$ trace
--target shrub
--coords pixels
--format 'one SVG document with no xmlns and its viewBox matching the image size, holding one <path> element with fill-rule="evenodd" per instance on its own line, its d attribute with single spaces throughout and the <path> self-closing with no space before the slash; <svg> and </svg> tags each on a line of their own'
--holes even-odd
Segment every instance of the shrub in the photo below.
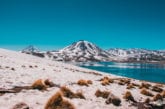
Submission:
<svg viewBox="0 0 165 109">
<path fill-rule="evenodd" d="M 136 83 L 132 83 L 132 85 L 136 87 L 140 87 L 140 85 Z"/>
<path fill-rule="evenodd" d="M 56 85 L 51 81 L 48 79 L 47 78 L 44 82 L 47 86 L 52 87 Z"/>
<path fill-rule="evenodd" d="M 145 103 L 149 104 L 151 100 L 149 99 L 151 98 L 146 98 L 144 102 Z"/>
<path fill-rule="evenodd" d="M 108 98 L 108 97 L 110 93 L 109 91 L 103 91 L 97 90 L 95 93 L 96 98 L 97 97 Z"/>
<path fill-rule="evenodd" d="M 130 101 L 136 102 L 130 91 L 126 91 L 123 97 L 125 100 Z"/>
<path fill-rule="evenodd" d="M 59 92 L 58 92 L 50 98 L 47 102 L 44 109 L 75 109 L 74 105 L 68 101 L 63 98 L 61 93 Z"/>
<path fill-rule="evenodd" d="M 67 97 L 68 98 L 72 98 L 70 99 L 75 98 L 85 99 L 84 94 L 83 96 L 82 92 L 79 92 L 75 93 L 65 86 L 64 86 L 60 88 L 61 91 L 63 96 Z"/>
<path fill-rule="evenodd" d="M 129 83 L 126 89 L 131 89 L 136 87 L 131 83 L 130 85 Z"/>
<path fill-rule="evenodd" d="M 100 78 L 101 83 L 103 86 L 108 85 L 109 85 L 109 84 L 114 82 L 112 78 L 111 80 L 108 76 L 103 77 L 101 80 Z"/>
<path fill-rule="evenodd" d="M 109 95 L 106 101 L 106 104 L 110 104 L 111 103 L 115 105 L 115 106 L 119 106 L 121 102 L 120 98 L 111 93 L 109 93 Z"/>
<path fill-rule="evenodd" d="M 88 85 L 89 84 L 93 84 L 94 83 L 90 80 L 87 80 Z"/>
<path fill-rule="evenodd" d="M 102 80 L 101 83 L 104 87 L 105 86 L 110 84 L 108 80 L 104 79 L 106 80 Z"/>
<path fill-rule="evenodd" d="M 130 79 L 125 78 L 121 78 L 123 79 L 119 79 L 121 80 L 119 81 L 125 84 L 129 84 L 130 83 Z"/>
<path fill-rule="evenodd" d="M 163 91 L 163 89 L 158 87 L 159 86 L 153 86 L 152 89 L 152 91 L 159 92 L 159 93 Z"/>
<path fill-rule="evenodd" d="M 75 94 L 75 98 L 85 99 L 85 97 L 82 92 L 78 92 Z"/>
<path fill-rule="evenodd" d="M 161 92 L 161 96 L 164 98 L 165 98 L 165 90 Z"/>
<path fill-rule="evenodd" d="M 162 100 L 163 100 L 163 98 L 160 94 L 156 94 L 153 98 L 153 101 Z"/>
<path fill-rule="evenodd" d="M 45 90 L 49 87 L 53 87 L 55 84 L 49 80 L 47 79 L 45 80 L 39 79 L 37 80 L 33 83 L 31 87 L 32 87 L 32 89 Z"/>
<path fill-rule="evenodd" d="M 41 79 L 39 79 L 35 81 L 32 85 L 32 89 L 45 90 L 49 87 L 44 83 L 45 82 Z"/>
<path fill-rule="evenodd" d="M 125 83 L 120 81 L 117 83 L 120 85 L 125 85 Z"/>
<path fill-rule="evenodd" d="M 107 76 L 106 76 L 101 79 L 99 80 L 102 81 L 108 81 L 109 83 L 113 83 L 114 82 L 113 79 L 112 79 Z"/>
<path fill-rule="evenodd" d="M 152 93 L 147 90 L 148 89 L 143 88 L 140 93 L 147 96 L 151 96 L 152 98 L 153 94 Z"/>
<path fill-rule="evenodd" d="M 78 80 L 77 84 L 81 86 L 90 86 L 88 85 L 93 83 L 92 82 L 91 80 L 85 80 L 82 79 Z"/>
<path fill-rule="evenodd" d="M 144 88 L 149 89 L 151 86 L 151 84 L 146 83 L 142 82 L 139 88 L 141 89 Z"/>
</svg>

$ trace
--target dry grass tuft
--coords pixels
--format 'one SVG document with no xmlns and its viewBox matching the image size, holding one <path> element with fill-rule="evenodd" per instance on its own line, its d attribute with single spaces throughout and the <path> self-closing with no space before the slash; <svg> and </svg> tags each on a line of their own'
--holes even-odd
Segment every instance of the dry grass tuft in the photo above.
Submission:
<svg viewBox="0 0 165 109">
<path fill-rule="evenodd" d="M 140 85 L 136 83 L 132 83 L 132 85 L 136 87 L 140 87 Z"/>
<path fill-rule="evenodd" d="M 77 84 L 81 86 L 90 86 L 88 85 L 93 83 L 92 82 L 91 80 L 85 80 L 82 79 L 78 80 Z"/>
<path fill-rule="evenodd" d="M 105 86 L 110 84 L 108 80 L 104 79 L 106 80 L 102 80 L 101 83 L 104 87 Z"/>
<path fill-rule="evenodd" d="M 44 109 L 75 109 L 74 105 L 68 101 L 63 98 L 61 93 L 59 92 L 58 92 L 50 98 L 47 102 Z"/>
<path fill-rule="evenodd" d="M 119 85 L 123 85 L 128 84 L 126 85 L 130 84 L 131 80 L 130 82 L 130 79 L 125 78 L 121 78 L 121 80 L 120 78 L 118 83 Z"/>
<path fill-rule="evenodd" d="M 47 78 L 44 82 L 47 86 L 52 87 L 56 85 L 51 81 L 48 79 Z"/>
<path fill-rule="evenodd" d="M 130 89 L 135 88 L 134 84 L 130 83 L 130 85 L 129 83 L 126 89 Z"/>
<path fill-rule="evenodd" d="M 100 78 L 101 83 L 103 86 L 108 85 L 109 85 L 109 84 L 114 82 L 112 78 L 111 80 L 108 76 L 103 77 L 101 80 Z"/>
<path fill-rule="evenodd" d="M 88 85 L 89 84 L 93 84 L 94 83 L 90 80 L 87 80 Z"/>
<path fill-rule="evenodd" d="M 139 88 L 141 89 L 144 88 L 149 89 L 151 86 L 151 84 L 142 82 Z"/>
<path fill-rule="evenodd" d="M 152 91 L 159 92 L 159 93 L 163 91 L 163 89 L 157 86 L 153 86 L 152 89 Z"/>
<path fill-rule="evenodd" d="M 54 83 L 47 79 L 45 80 L 39 79 L 37 80 L 33 83 L 31 87 L 32 87 L 32 89 L 45 90 L 50 87 L 53 87 L 54 85 Z"/>
<path fill-rule="evenodd" d="M 146 98 L 144 102 L 145 103 L 149 104 L 151 100 L 149 99 L 151 98 Z"/>
<path fill-rule="evenodd" d="M 119 106 L 121 102 L 121 99 L 113 94 L 111 93 L 109 93 L 109 95 L 106 101 L 106 104 L 110 104 L 111 103 L 116 106 Z"/>
<path fill-rule="evenodd" d="M 110 93 L 109 91 L 103 91 L 97 90 L 95 93 L 96 98 L 97 97 L 108 98 L 108 97 Z"/>
<path fill-rule="evenodd" d="M 164 98 L 165 98 L 165 90 L 161 92 L 161 96 Z"/>
<path fill-rule="evenodd" d="M 143 88 L 140 93 L 144 95 L 153 97 L 154 95 L 145 88 Z"/>
<path fill-rule="evenodd" d="M 127 100 L 128 101 L 136 102 L 130 91 L 126 91 L 123 97 L 123 99 Z"/>
<path fill-rule="evenodd" d="M 117 83 L 120 85 L 124 85 L 126 84 L 120 81 Z"/>
<path fill-rule="evenodd" d="M 153 101 L 162 100 L 163 100 L 163 96 L 162 98 L 161 94 L 155 94 L 157 95 L 153 96 Z"/>
<path fill-rule="evenodd" d="M 70 99 L 75 98 L 85 99 L 84 94 L 83 96 L 82 92 L 79 92 L 75 93 L 68 88 L 69 87 L 64 86 L 60 88 L 61 91 L 63 96 L 68 98 L 72 98 Z"/>
</svg>

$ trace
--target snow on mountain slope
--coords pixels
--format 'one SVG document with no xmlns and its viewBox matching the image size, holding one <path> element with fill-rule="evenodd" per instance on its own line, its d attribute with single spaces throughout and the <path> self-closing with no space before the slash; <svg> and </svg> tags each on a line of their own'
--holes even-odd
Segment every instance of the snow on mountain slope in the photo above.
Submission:
<svg viewBox="0 0 165 109">
<path fill-rule="evenodd" d="M 72 43 L 72 44 L 58 51 L 55 50 L 51 51 L 43 52 L 39 51 L 36 47 L 32 46 L 30 46 L 22 50 L 22 53 L 25 53 L 41 57 L 53 60 L 60 61 L 74 61 L 78 62 L 95 61 L 118 61 L 122 62 L 129 61 L 134 62 L 141 61 L 145 62 L 154 61 L 165 61 L 165 50 L 156 50 L 138 49 L 129 49 L 113 48 L 106 51 L 100 48 L 94 44 L 90 42 L 84 40 L 80 40 L 80 41 Z"/>
<path fill-rule="evenodd" d="M 165 61 L 165 51 L 152 50 L 140 49 L 127 49 L 113 48 L 115 49 L 110 49 L 106 51 L 110 54 L 113 54 L 114 56 L 122 58 L 129 61 L 129 60 L 134 61 L 141 61 L 139 60 L 144 61 Z"/>
<path fill-rule="evenodd" d="M 30 45 L 21 51 L 23 52 L 21 53 L 28 53 L 26 54 L 30 53 L 28 54 L 35 52 L 39 52 L 39 49 L 33 46 L 34 45 Z"/>
<path fill-rule="evenodd" d="M 20 52 L 24 53 L 29 54 L 40 57 L 45 57 L 45 52 L 41 52 L 38 48 L 32 45 L 31 45 L 27 47 Z"/>
<path fill-rule="evenodd" d="M 110 59 L 110 55 L 105 51 L 98 47 L 92 43 L 87 41 L 81 40 L 80 41 L 72 43 L 72 44 L 62 49 L 57 52 L 58 51 L 53 52 L 49 51 L 48 54 L 51 54 L 53 57 L 53 59 L 57 60 L 61 59 L 65 61 L 106 61 Z"/>
</svg>

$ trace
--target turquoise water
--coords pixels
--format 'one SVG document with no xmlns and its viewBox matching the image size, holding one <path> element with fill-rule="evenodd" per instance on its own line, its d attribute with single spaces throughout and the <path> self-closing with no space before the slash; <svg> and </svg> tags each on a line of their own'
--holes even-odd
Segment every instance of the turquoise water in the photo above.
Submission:
<svg viewBox="0 0 165 109">
<path fill-rule="evenodd" d="M 149 81 L 154 82 L 156 82 L 165 83 L 165 65 L 152 64 L 148 64 L 144 63 L 146 64 L 132 63 L 123 63 L 107 62 L 100 62 L 96 63 L 80 63 L 78 64 L 79 66 L 87 68 L 96 70 L 105 72 L 117 75 L 128 77 L 136 79 Z"/>
</svg>

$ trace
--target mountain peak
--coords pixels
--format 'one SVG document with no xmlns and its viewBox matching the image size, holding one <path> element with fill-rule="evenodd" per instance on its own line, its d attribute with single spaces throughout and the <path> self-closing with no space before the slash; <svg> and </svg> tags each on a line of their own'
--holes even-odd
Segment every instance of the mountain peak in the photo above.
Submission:
<svg viewBox="0 0 165 109">
<path fill-rule="evenodd" d="M 65 50 L 70 51 L 74 51 L 72 50 L 81 51 L 82 53 L 82 51 L 86 52 L 84 51 L 91 51 L 92 53 L 93 49 L 95 51 L 100 51 L 101 49 L 94 44 L 85 40 L 80 40 L 76 42 L 75 42 L 68 46 L 62 49 L 61 51 L 67 51 Z"/>
<path fill-rule="evenodd" d="M 24 53 L 30 53 L 39 52 L 39 49 L 36 47 L 32 45 L 30 45 L 28 46 L 21 51 Z"/>
</svg>

